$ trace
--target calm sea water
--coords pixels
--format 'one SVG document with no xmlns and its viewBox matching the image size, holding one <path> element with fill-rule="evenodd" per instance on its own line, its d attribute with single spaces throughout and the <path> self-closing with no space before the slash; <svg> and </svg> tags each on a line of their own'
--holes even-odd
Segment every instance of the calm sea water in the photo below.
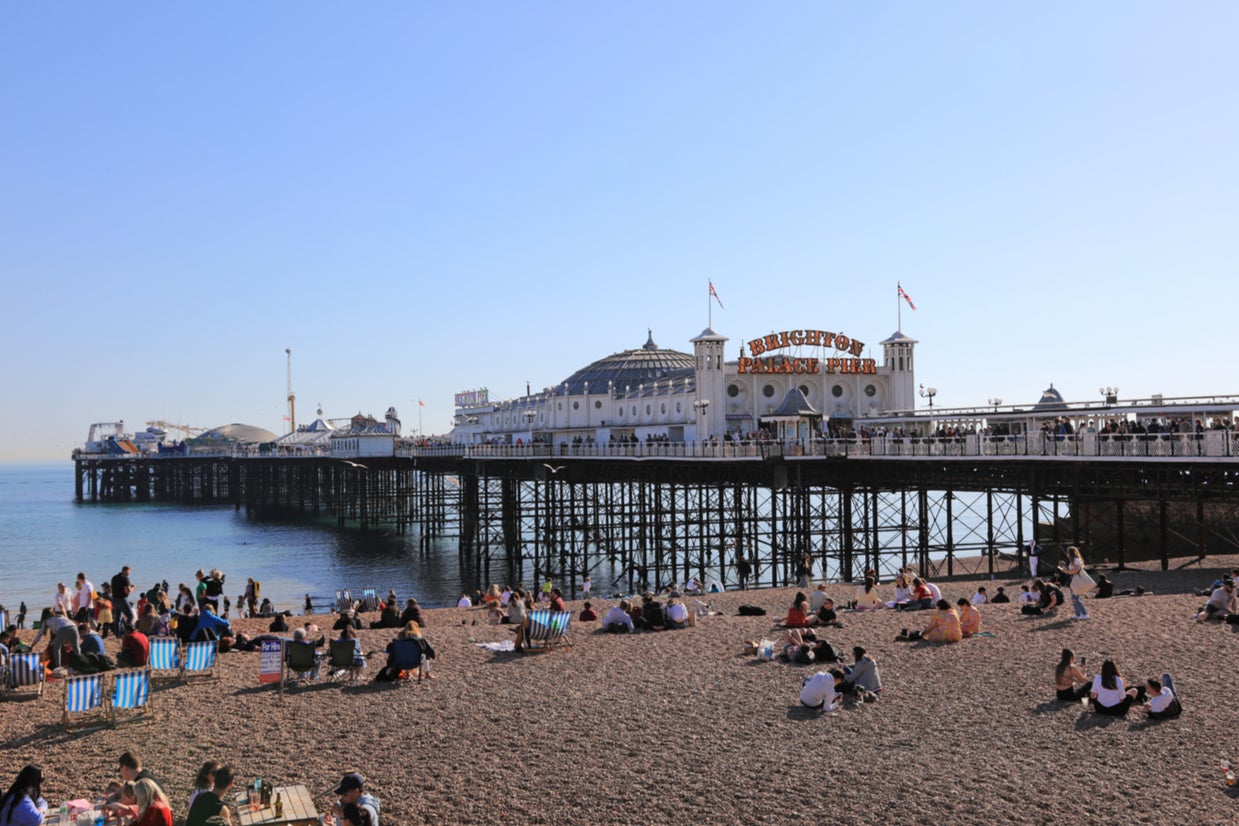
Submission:
<svg viewBox="0 0 1239 826">
<path fill-rule="evenodd" d="M 337 588 L 350 587 L 356 596 L 362 586 L 375 586 L 383 595 L 392 587 L 402 597 L 415 596 L 428 607 L 454 605 L 464 588 L 454 538 L 421 553 L 415 536 L 386 536 L 337 530 L 335 524 L 259 519 L 225 506 L 182 507 L 165 504 L 76 504 L 73 499 L 73 464 L 68 461 L 52 464 L 0 464 L 0 602 L 14 613 L 23 599 L 35 617 L 42 606 L 50 604 L 60 580 L 71 586 L 77 572 L 84 571 L 97 588 L 128 563 L 136 586 L 142 591 L 165 579 L 174 587 L 181 582 L 192 583 L 196 569 L 218 567 L 228 576 L 226 592 L 235 603 L 250 575 L 262 582 L 263 592 L 279 607 L 300 611 L 306 592 L 325 604 Z"/>
</svg>

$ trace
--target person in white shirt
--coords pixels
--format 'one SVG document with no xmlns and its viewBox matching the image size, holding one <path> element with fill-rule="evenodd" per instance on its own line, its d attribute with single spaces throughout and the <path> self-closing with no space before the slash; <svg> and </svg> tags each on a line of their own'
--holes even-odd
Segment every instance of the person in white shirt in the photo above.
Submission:
<svg viewBox="0 0 1239 826">
<path fill-rule="evenodd" d="M 1173 681 L 1169 673 L 1164 673 L 1161 680 L 1151 678 L 1146 681 L 1147 702 L 1141 707 L 1151 719 L 1172 719 L 1178 717 L 1182 711 L 1181 705 L 1173 690 Z"/>
<path fill-rule="evenodd" d="M 472 608 L 472 603 L 470 599 L 466 594 L 462 594 L 462 595 L 458 602 L 458 608 Z"/>
<path fill-rule="evenodd" d="M 974 605 L 979 605 L 986 604 L 988 601 L 987 591 L 985 586 L 980 586 L 972 597 L 970 602 Z"/>
<path fill-rule="evenodd" d="M 930 582 L 925 582 L 926 586 L 931 593 L 933 602 L 935 604 L 942 599 L 941 591 L 937 585 Z"/>
<path fill-rule="evenodd" d="M 57 593 L 54 599 L 53 608 L 55 613 L 67 617 L 71 617 L 73 613 L 73 595 L 69 592 L 65 583 L 62 582 L 57 584 Z"/>
<path fill-rule="evenodd" d="M 1034 603 L 1038 601 L 1038 596 L 1030 590 L 1029 586 L 1025 584 L 1020 586 L 1021 588 L 1021 592 L 1018 598 L 1019 605 L 1022 605 Z"/>
<path fill-rule="evenodd" d="M 1126 716 L 1131 705 L 1136 702 L 1139 694 L 1143 692 L 1133 688 L 1128 690 L 1114 660 L 1107 659 L 1103 663 L 1100 673 L 1094 678 L 1089 695 L 1092 701 L 1093 712 L 1112 716 Z"/>
<path fill-rule="evenodd" d="M 821 583 L 809 594 L 810 611 L 814 613 L 818 612 L 829 597 L 826 592 L 826 587 L 825 583 Z"/>
<path fill-rule="evenodd" d="M 800 701 L 805 706 L 830 711 L 837 709 L 841 702 L 841 696 L 837 691 L 837 687 L 844 681 L 844 674 L 842 670 L 836 668 L 826 672 L 818 672 L 806 680 L 800 694 Z"/>
<path fill-rule="evenodd" d="M 611 606 L 603 617 L 602 624 L 603 630 L 610 633 L 633 633 L 635 629 L 630 615 L 631 603 L 627 600 L 623 600 L 617 605 Z"/>
<path fill-rule="evenodd" d="M 76 591 L 73 601 L 73 615 L 76 621 L 81 622 L 90 617 L 94 602 L 94 586 L 86 577 L 85 572 L 78 572 L 76 580 Z"/>
</svg>

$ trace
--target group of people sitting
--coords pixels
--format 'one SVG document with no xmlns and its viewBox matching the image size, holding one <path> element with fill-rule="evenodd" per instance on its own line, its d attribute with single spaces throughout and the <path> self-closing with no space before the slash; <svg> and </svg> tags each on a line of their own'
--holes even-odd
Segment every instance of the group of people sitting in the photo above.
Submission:
<svg viewBox="0 0 1239 826">
<path fill-rule="evenodd" d="M 1183 707 L 1175 693 L 1172 676 L 1167 672 L 1159 678 L 1148 678 L 1143 685 L 1127 686 L 1115 662 L 1111 659 L 1105 660 L 1099 673 L 1090 680 L 1082 670 L 1083 660 L 1077 664 L 1072 650 L 1063 648 L 1059 662 L 1054 670 L 1056 697 L 1061 702 L 1087 702 L 1095 713 L 1123 717 L 1136 705 L 1153 719 L 1170 719 L 1180 716 Z"/>
<path fill-rule="evenodd" d="M 641 604 L 637 605 L 627 598 L 610 607 L 603 617 L 601 623 L 603 631 L 609 633 L 632 633 L 639 630 L 657 631 L 684 629 L 693 623 L 693 615 L 681 597 L 677 595 L 670 596 L 665 603 L 659 602 L 651 591 L 645 591 L 641 597 Z"/>
<path fill-rule="evenodd" d="M 141 764 L 136 752 L 126 751 L 118 759 L 119 779 L 110 783 L 102 800 L 102 814 L 110 822 L 124 822 L 139 826 L 173 826 L 172 803 L 163 783 Z M 199 769 L 186 803 L 185 826 L 209 826 L 220 823 L 235 824 L 239 821 L 229 804 L 235 800 L 234 781 L 238 773 L 231 767 L 209 759 Z M 0 826 L 39 826 L 47 821 L 48 804 L 42 793 L 44 775 L 41 766 L 31 764 L 23 768 L 0 801 Z M 337 799 L 323 821 L 332 826 L 379 826 L 379 799 L 365 791 L 365 781 L 360 773 L 345 774 L 335 790 Z"/>
</svg>

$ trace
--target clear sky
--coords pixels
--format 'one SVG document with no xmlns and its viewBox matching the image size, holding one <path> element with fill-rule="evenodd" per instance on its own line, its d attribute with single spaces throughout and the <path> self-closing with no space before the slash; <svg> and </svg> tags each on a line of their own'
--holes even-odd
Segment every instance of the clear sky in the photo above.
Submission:
<svg viewBox="0 0 1239 826">
<path fill-rule="evenodd" d="M 412 429 L 421 397 L 426 433 L 449 429 L 453 392 L 487 385 L 498 399 L 557 383 L 588 361 L 645 343 L 647 326 L 660 345 L 684 350 L 706 324 L 708 277 L 724 301 L 712 320 L 735 359 L 740 342 L 775 330 L 809 327 L 846 333 L 872 348 L 896 329 L 897 280 L 919 307 L 903 310 L 903 331 L 919 340 L 917 380 L 939 388 L 938 406 L 1033 401 L 1051 381 L 1070 400 L 1092 400 L 1104 384 L 1130 396 L 1239 393 L 1230 365 L 1239 239 L 1239 5 L 1232 2 L 711 3 L 7 3 L 0 13 L 0 272 L 3 294 L 0 460 L 66 458 L 93 421 L 165 419 L 205 427 L 240 421 L 283 432 L 286 347 L 291 348 L 300 421 L 320 403 L 329 418 L 396 407 Z"/>
</svg>

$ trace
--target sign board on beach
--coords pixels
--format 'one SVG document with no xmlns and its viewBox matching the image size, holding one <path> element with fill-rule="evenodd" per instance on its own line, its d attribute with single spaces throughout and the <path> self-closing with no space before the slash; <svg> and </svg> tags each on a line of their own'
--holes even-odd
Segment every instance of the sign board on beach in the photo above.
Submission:
<svg viewBox="0 0 1239 826">
<path fill-rule="evenodd" d="M 283 654 L 283 640 L 262 640 L 261 645 L 259 682 L 263 684 L 280 681 L 282 672 Z"/>
</svg>

